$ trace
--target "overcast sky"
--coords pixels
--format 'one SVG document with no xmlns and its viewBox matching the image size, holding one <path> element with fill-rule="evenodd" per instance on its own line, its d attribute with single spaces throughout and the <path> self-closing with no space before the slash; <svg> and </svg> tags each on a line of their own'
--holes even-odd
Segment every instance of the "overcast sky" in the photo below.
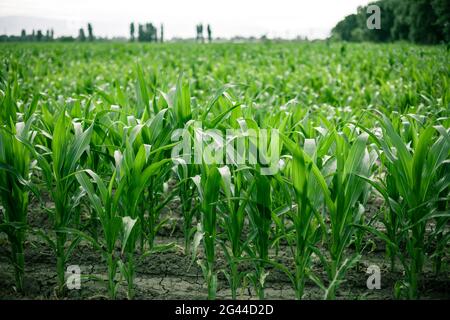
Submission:
<svg viewBox="0 0 450 320">
<path fill-rule="evenodd" d="M 56 35 L 67 34 L 76 35 L 78 28 L 90 21 L 93 25 L 95 34 L 102 36 L 129 36 L 129 22 L 152 22 L 157 25 L 164 24 L 166 38 L 179 37 L 187 38 L 195 36 L 195 25 L 200 22 L 211 24 L 214 37 L 232 37 L 236 35 L 251 36 L 260 36 L 265 34 L 271 37 L 283 37 L 292 38 L 300 35 L 312 38 L 323 38 L 328 36 L 332 27 L 345 16 L 355 12 L 358 6 L 367 4 L 370 0 L 179 0 L 7 0 L 0 0 L 0 33 L 18 34 L 23 26 L 29 33 L 33 27 L 45 29 L 53 27 Z"/>
</svg>

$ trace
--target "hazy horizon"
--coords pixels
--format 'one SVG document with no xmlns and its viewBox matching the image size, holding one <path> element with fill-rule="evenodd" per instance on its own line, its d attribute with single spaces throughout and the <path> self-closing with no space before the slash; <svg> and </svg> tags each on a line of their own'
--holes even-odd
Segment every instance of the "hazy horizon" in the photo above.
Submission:
<svg viewBox="0 0 450 320">
<path fill-rule="evenodd" d="M 212 24 L 213 37 L 230 38 L 235 36 L 254 37 L 265 35 L 269 37 L 293 38 L 300 36 L 312 39 L 322 39 L 328 36 L 333 26 L 345 16 L 355 12 L 358 6 L 368 4 L 370 0 L 344 0 L 340 1 L 326 0 L 307 1 L 303 0 L 272 0 L 246 1 L 230 0 L 226 2 L 217 2 L 205 0 L 184 1 L 180 0 L 153 1 L 135 0 L 124 1 L 120 0 L 90 0 L 37 0 L 0 0 L 0 34 L 18 35 L 23 28 L 29 33 L 34 29 L 54 29 L 56 36 L 67 35 L 76 36 L 80 27 L 85 27 L 88 22 L 92 23 L 95 35 L 103 37 L 129 37 L 129 22 L 141 23 L 152 22 L 158 27 L 162 22 L 164 26 L 166 39 L 175 38 L 191 38 L 195 36 L 195 25 L 199 23 Z"/>
</svg>

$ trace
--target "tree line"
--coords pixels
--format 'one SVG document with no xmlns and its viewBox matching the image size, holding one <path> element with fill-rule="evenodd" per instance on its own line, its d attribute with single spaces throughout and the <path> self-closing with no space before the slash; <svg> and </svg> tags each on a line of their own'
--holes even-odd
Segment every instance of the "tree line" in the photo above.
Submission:
<svg viewBox="0 0 450 320">
<path fill-rule="evenodd" d="M 204 26 L 202 25 L 204 24 L 199 24 L 197 25 L 196 26 L 196 41 L 198 42 L 202 42 L 202 44 L 205 40 L 203 33 Z M 208 23 L 206 29 L 207 30 L 208 42 L 212 42 L 212 30 L 210 25 Z"/>
<path fill-rule="evenodd" d="M 27 34 L 25 30 L 23 29 L 22 28 L 20 36 L 16 36 L 14 35 L 10 36 L 4 35 L 0 35 L 0 41 L 50 41 L 54 40 L 54 31 L 53 29 L 49 29 L 45 31 L 45 33 L 41 30 L 36 30 L 38 31 L 32 30 L 31 34 Z"/>
<path fill-rule="evenodd" d="M 100 40 L 94 36 L 93 27 L 91 23 L 87 23 L 86 32 L 84 28 L 79 28 L 77 37 L 65 36 L 55 38 L 53 29 L 46 30 L 45 34 L 40 30 L 33 30 L 31 34 L 27 34 L 23 28 L 20 35 L 20 36 L 13 35 L 9 36 L 5 35 L 0 35 L 0 41 L 44 41 L 82 41 L 80 42 Z M 159 29 L 151 22 L 136 25 L 133 21 L 130 25 L 130 41 L 147 42 L 164 42 L 164 24 L 160 25 Z M 203 33 L 203 25 L 199 23 L 196 27 L 196 41 L 200 42 L 204 42 L 205 40 Z M 209 24 L 206 27 L 207 37 L 209 42 L 212 42 L 212 30 Z"/>
<path fill-rule="evenodd" d="M 136 33 L 135 23 L 133 21 L 130 25 L 130 41 L 149 42 L 164 42 L 164 28 L 163 24 L 160 25 L 159 34 L 159 39 L 158 36 L 158 30 L 152 23 L 138 24 L 137 36 Z"/>
<path fill-rule="evenodd" d="M 87 28 L 88 34 L 87 38 L 86 36 L 83 28 L 81 28 L 79 29 L 78 40 L 82 41 L 86 41 L 86 40 L 90 41 L 94 41 L 95 39 L 93 32 L 93 28 L 91 23 L 88 23 Z"/>
<path fill-rule="evenodd" d="M 162 23 L 160 26 L 159 33 L 157 29 L 152 23 L 138 24 L 137 35 L 136 32 L 136 26 L 133 21 L 130 25 L 130 41 L 149 42 L 164 42 L 164 26 Z M 204 42 L 205 38 L 203 34 L 203 28 L 204 28 L 202 24 L 198 24 L 196 27 L 196 42 Z M 212 42 L 212 30 L 210 25 L 208 24 L 206 28 L 208 40 L 210 42 Z M 158 39 L 158 34 L 160 35 Z"/>
<path fill-rule="evenodd" d="M 449 44 L 450 40 L 450 0 L 380 0 L 358 8 L 356 13 L 347 16 L 336 25 L 332 30 L 332 39 L 357 42 L 362 41 L 384 42 L 401 41 L 409 41 L 422 44 L 436 44 L 444 42 Z M 367 12 L 368 6 L 374 4 L 380 8 L 381 29 L 369 29 L 367 26 L 367 19 L 372 14 Z"/>
<path fill-rule="evenodd" d="M 11 41 L 17 42 L 24 41 L 48 42 L 49 41 L 93 41 L 96 39 L 93 32 L 93 27 L 91 23 L 88 23 L 86 28 L 87 32 L 87 36 L 84 28 L 80 28 L 78 32 L 78 36 L 76 38 L 71 36 L 63 36 L 55 38 L 53 29 L 49 29 L 45 31 L 45 33 L 41 30 L 32 30 L 32 33 L 27 34 L 25 29 L 22 29 L 20 36 L 13 35 L 9 36 L 5 35 L 0 35 L 0 42 Z"/>
</svg>

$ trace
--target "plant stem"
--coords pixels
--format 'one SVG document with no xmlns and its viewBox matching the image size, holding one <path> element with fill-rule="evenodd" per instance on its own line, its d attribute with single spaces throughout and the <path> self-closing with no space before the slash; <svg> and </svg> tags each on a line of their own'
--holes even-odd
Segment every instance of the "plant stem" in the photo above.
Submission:
<svg viewBox="0 0 450 320">
<path fill-rule="evenodd" d="M 56 254 L 57 258 L 57 276 L 58 292 L 62 295 L 64 295 L 65 291 L 65 266 L 66 262 L 65 255 L 65 247 L 66 237 L 64 233 L 59 232 L 58 231 L 56 236 L 57 238 Z"/>
<path fill-rule="evenodd" d="M 113 257 L 113 253 L 109 253 L 107 254 L 108 274 L 108 289 L 109 295 L 111 299 L 115 299 L 116 297 L 115 283 L 116 269 L 116 262 L 115 262 Z"/>
<path fill-rule="evenodd" d="M 133 253 L 129 253 L 128 256 L 128 263 L 127 261 L 128 267 L 127 266 L 128 271 L 128 275 L 127 279 L 128 291 L 127 295 L 130 300 L 134 298 L 134 264 Z"/>
<path fill-rule="evenodd" d="M 19 235 L 14 239 L 16 240 L 10 239 L 11 246 L 12 260 L 14 264 L 15 280 L 16 287 L 19 292 L 24 293 L 23 287 L 24 269 L 24 257 L 23 238 L 19 230 Z"/>
</svg>

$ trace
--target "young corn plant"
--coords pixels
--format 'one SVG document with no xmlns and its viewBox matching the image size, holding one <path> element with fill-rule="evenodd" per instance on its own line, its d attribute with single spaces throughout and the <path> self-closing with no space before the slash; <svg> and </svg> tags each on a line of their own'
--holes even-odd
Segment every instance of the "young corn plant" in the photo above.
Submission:
<svg viewBox="0 0 450 320">
<path fill-rule="evenodd" d="M 69 241 L 66 229 L 70 227 L 73 222 L 75 214 L 75 210 L 78 205 L 79 197 L 76 193 L 78 186 L 75 175 L 76 172 L 80 170 L 80 161 L 82 157 L 89 149 L 89 145 L 93 130 L 94 123 L 83 131 L 81 124 L 74 122 L 72 124 L 63 109 L 56 121 L 52 135 L 51 148 L 49 149 L 40 145 L 36 147 L 29 145 L 30 149 L 33 151 L 43 175 L 46 185 L 55 204 L 55 208 L 51 211 L 53 220 L 53 229 L 56 239 L 54 240 L 42 233 L 42 235 L 48 242 L 55 253 L 57 261 L 56 265 L 57 277 L 57 289 L 60 294 L 64 294 L 65 282 L 66 263 L 79 241 L 79 237 Z M 37 149 L 44 150 L 42 154 L 36 151 Z"/>
<path fill-rule="evenodd" d="M 244 242 L 244 229 L 247 205 L 250 200 L 254 183 L 248 185 L 246 178 L 250 174 L 242 169 L 235 168 L 232 172 L 228 166 L 218 168 L 222 178 L 222 186 L 225 198 L 219 203 L 221 215 L 219 221 L 220 228 L 223 230 L 223 235 L 218 240 L 221 246 L 229 268 L 223 272 L 228 281 L 230 286 L 232 299 L 236 299 L 239 288 L 246 273 L 239 270 L 240 263 L 244 255 L 248 240 Z"/>
<path fill-rule="evenodd" d="M 410 299 L 417 299 L 420 295 L 420 287 L 421 275 L 426 259 L 426 243 L 431 232 L 427 231 L 430 222 L 436 219 L 449 219 L 448 208 L 439 207 L 440 201 L 448 202 L 448 194 L 440 198 L 450 185 L 450 172 L 440 170 L 449 162 L 450 142 L 449 130 L 441 126 L 431 126 L 427 125 L 422 129 L 418 128 L 413 122 L 408 122 L 411 130 L 411 141 L 405 141 L 395 129 L 393 124 L 385 115 L 381 115 L 378 119 L 382 126 L 383 132 L 383 138 L 379 138 L 365 129 L 378 146 L 383 150 L 382 162 L 387 171 L 385 180 L 376 181 L 367 179 L 382 195 L 389 209 L 388 214 L 382 221 L 386 228 L 386 232 L 382 232 L 373 228 L 365 228 L 384 240 L 401 262 L 405 273 L 405 281 L 396 283 L 395 292 L 396 296 L 404 296 Z M 438 249 L 448 241 L 448 232 L 438 245 Z"/>
<path fill-rule="evenodd" d="M 311 273 L 310 278 L 325 292 L 324 299 L 335 299 L 338 287 L 344 280 L 346 273 L 361 258 L 358 252 L 347 258 L 347 249 L 353 239 L 355 231 L 355 224 L 360 221 L 361 212 L 360 207 L 361 198 L 364 192 L 366 183 L 360 176 L 368 176 L 370 171 L 370 159 L 366 147 L 368 135 L 364 133 L 359 135 L 353 130 L 346 134 L 347 138 L 333 130 L 329 130 L 334 142 L 333 156 L 323 163 L 322 172 L 312 158 L 305 153 L 302 153 L 306 163 L 311 166 L 312 171 L 324 198 L 324 203 L 328 213 L 325 223 L 326 229 L 323 233 L 325 237 L 325 253 L 314 247 L 310 247 L 319 258 L 324 266 L 328 280 L 327 286 L 318 277 Z M 357 135 L 353 141 L 348 142 L 353 135 Z M 329 185 L 326 179 L 330 180 Z"/>
<path fill-rule="evenodd" d="M 184 247 L 185 254 L 188 255 L 192 253 L 192 239 L 197 230 L 197 226 L 194 226 L 194 217 L 199 221 L 200 219 L 200 214 L 199 209 L 201 205 L 198 201 L 198 189 L 195 183 L 193 177 L 197 176 L 200 172 L 199 166 L 191 163 L 192 149 L 190 146 L 190 141 L 197 141 L 197 143 L 203 143 L 196 132 L 193 122 L 188 122 L 180 135 L 180 132 L 175 133 L 173 137 L 175 139 L 180 139 L 183 141 L 175 148 L 182 148 L 182 155 L 173 160 L 178 164 L 173 168 L 178 182 L 177 189 L 183 223 Z"/>
<path fill-rule="evenodd" d="M 170 178 L 172 169 L 170 165 L 164 165 L 149 178 L 142 202 L 142 208 L 140 211 L 140 219 L 142 224 L 143 234 L 141 238 L 141 247 L 143 247 L 142 241 L 145 239 L 150 249 L 154 246 L 155 237 L 158 231 L 167 221 L 167 219 L 160 221 L 160 214 L 162 210 L 174 197 L 176 190 L 170 190 L 164 191 L 164 186 Z M 163 109 L 152 117 L 146 118 L 142 118 L 141 121 L 145 121 L 139 134 L 136 139 L 135 144 L 151 145 L 150 158 L 152 163 L 164 161 L 170 157 L 171 150 L 176 144 L 170 142 L 173 130 L 173 117 L 169 109 Z"/>
<path fill-rule="evenodd" d="M 193 247 L 193 258 L 197 250 L 198 245 L 202 240 L 204 252 L 205 261 L 199 261 L 207 285 L 208 293 L 208 299 L 213 301 L 216 297 L 217 285 L 217 272 L 215 264 L 216 256 L 216 252 L 215 248 L 216 244 L 217 228 L 217 204 L 219 200 L 221 180 L 221 175 L 218 169 L 215 165 L 202 165 L 202 176 L 198 175 L 192 178 L 198 190 L 200 204 L 201 222 L 198 224 Z"/>
<path fill-rule="evenodd" d="M 185 249 L 186 254 L 189 254 L 191 245 L 191 237 L 196 233 L 196 228 L 193 224 L 193 220 L 196 215 L 198 216 L 198 209 L 199 205 L 196 203 L 195 190 L 196 189 L 191 178 L 199 174 L 201 170 L 198 165 L 190 163 L 190 159 L 192 150 L 188 147 L 182 147 L 184 154 L 176 160 L 178 164 L 175 169 L 179 181 L 178 190 L 178 196 L 181 202 L 181 210 L 183 218 L 183 225 Z M 193 117 L 193 112 L 191 106 L 190 88 L 189 83 L 184 83 L 181 74 L 178 79 L 175 91 L 174 90 L 172 100 L 169 95 L 164 94 L 164 99 L 172 110 L 178 127 L 184 129 L 181 134 L 176 134 L 172 137 L 176 139 L 182 138 L 184 142 L 190 140 L 195 141 L 198 145 L 203 144 L 201 131 Z M 217 115 L 212 113 L 213 108 L 220 98 L 231 85 L 225 85 L 215 92 L 213 96 L 207 103 L 205 108 L 198 116 L 201 125 L 208 129 L 214 129 L 220 125 L 220 121 L 233 110 L 239 106 L 237 105 L 233 106 Z M 213 115 L 212 120 L 208 119 L 208 115 Z"/>
<path fill-rule="evenodd" d="M 18 121 L 15 108 L 6 101 L 4 96 L 1 103 L 0 136 L 0 200 L 3 207 L 3 214 L 0 221 L 0 230 L 6 232 L 11 249 L 11 261 L 14 268 L 15 281 L 16 291 L 23 293 L 24 289 L 24 274 L 25 270 L 24 247 L 24 242 L 26 237 L 27 221 L 27 214 L 30 186 L 30 170 L 32 162 L 31 154 L 28 148 L 22 141 L 31 143 L 33 138 L 33 133 L 31 129 L 31 125 L 33 121 L 33 117 L 31 117 L 24 122 Z"/>
<path fill-rule="evenodd" d="M 295 271 L 293 274 L 284 266 L 279 266 L 288 276 L 293 285 L 297 299 L 302 299 L 304 292 L 306 279 L 311 272 L 310 268 L 313 249 L 321 240 L 323 231 L 326 230 L 322 215 L 319 211 L 323 197 L 319 191 L 320 188 L 313 172 L 313 168 L 312 164 L 317 162 L 316 144 L 314 139 L 305 139 L 303 148 L 286 137 L 282 136 L 285 146 L 293 155 L 290 167 L 290 176 L 294 190 L 294 205 L 292 209 L 288 211 L 287 217 L 292 221 L 292 227 L 288 228 L 281 222 L 282 229 L 293 255 L 295 264 Z M 304 157 L 308 157 L 309 161 Z"/>
<path fill-rule="evenodd" d="M 255 269 L 254 273 L 249 276 L 254 285 L 259 299 L 264 299 L 265 295 L 264 291 L 265 285 L 265 280 L 268 274 L 266 267 L 269 261 L 270 233 L 271 233 L 272 215 L 271 182 L 269 177 L 255 173 L 253 179 L 255 179 L 255 186 L 249 206 L 249 219 L 251 227 L 251 246 L 247 246 L 247 250 L 250 257 L 253 261 Z"/>
<path fill-rule="evenodd" d="M 254 120 L 249 118 L 241 118 L 237 119 L 241 132 L 248 138 L 243 141 L 246 148 L 249 152 L 242 155 L 247 162 L 255 166 L 246 171 L 245 179 L 249 181 L 253 180 L 254 184 L 248 194 L 249 199 L 248 204 L 248 216 L 250 228 L 249 242 L 245 247 L 247 253 L 254 266 L 254 272 L 248 274 L 248 277 L 253 284 L 257 294 L 260 299 L 264 299 L 265 280 L 269 273 L 266 269 L 266 266 L 271 263 L 269 256 L 269 249 L 271 246 L 271 230 L 273 210 L 272 199 L 272 180 L 272 175 L 277 173 L 273 169 L 277 168 L 273 161 L 277 163 L 279 159 L 274 159 L 277 153 L 272 151 L 279 149 L 279 145 L 276 141 L 272 141 L 272 136 L 265 135 Z M 239 154 L 239 146 L 237 151 Z"/>
<path fill-rule="evenodd" d="M 149 186 L 149 182 L 151 178 L 161 172 L 171 159 L 154 160 L 153 156 L 162 150 L 160 148 L 152 151 L 150 145 L 141 145 L 136 154 L 133 145 L 136 134 L 136 130 L 131 130 L 129 135 L 125 142 L 126 146 L 123 153 L 118 150 L 115 151 L 114 156 L 116 163 L 116 183 L 117 187 L 114 196 L 114 204 L 118 209 L 122 218 L 129 222 L 125 224 L 131 229 L 128 235 L 126 244 L 122 250 L 124 254 L 123 261 L 119 261 L 119 269 L 127 281 L 128 289 L 128 298 L 132 299 L 134 295 L 135 257 L 136 246 L 138 241 L 146 230 L 142 227 L 142 212 L 139 210 L 142 206 L 142 202 L 145 189 Z M 154 233 L 155 229 L 149 231 Z"/>
<path fill-rule="evenodd" d="M 76 178 L 84 190 L 100 221 L 103 238 L 97 239 L 86 234 L 78 230 L 72 230 L 72 232 L 79 234 L 84 238 L 88 240 L 101 252 L 103 257 L 106 262 L 108 270 L 107 277 L 109 298 L 116 299 L 120 282 L 117 276 L 117 270 L 131 233 L 135 227 L 136 221 L 128 216 L 121 217 L 117 206 L 118 202 L 116 199 L 121 196 L 120 191 L 115 192 L 116 171 L 114 171 L 109 184 L 106 186 L 99 176 L 89 169 L 76 174 Z M 120 239 L 120 254 L 117 252 L 116 247 Z"/>
<path fill-rule="evenodd" d="M 177 191 L 180 202 L 180 208 L 183 219 L 184 249 L 186 254 L 190 254 L 191 240 L 196 231 L 196 227 L 193 227 L 193 219 L 198 210 L 196 205 L 194 205 L 195 199 L 195 186 L 192 179 L 198 172 L 196 165 L 191 164 L 191 149 L 187 150 L 182 149 L 184 153 L 175 159 L 178 165 L 174 168 L 178 181 Z M 183 76 L 181 73 L 177 80 L 176 87 L 168 94 L 161 92 L 161 94 L 170 111 L 173 116 L 175 126 L 179 129 L 183 129 L 180 136 L 179 131 L 173 132 L 172 139 L 183 139 L 183 143 L 192 140 L 191 134 L 195 134 L 192 129 L 193 125 L 191 104 L 190 87 L 190 83 L 183 81 Z"/>
<path fill-rule="evenodd" d="M 430 252 L 433 259 L 434 270 L 436 275 L 446 271 L 445 264 L 445 260 L 448 255 L 448 251 L 446 249 L 449 240 L 450 234 L 446 227 L 450 218 L 450 217 L 443 215 L 435 218 L 436 225 L 430 237 L 429 241 L 432 245 L 433 241 L 435 244 L 430 246 Z M 444 212 L 448 210 L 449 202 L 450 186 L 446 187 L 448 188 L 444 188 L 439 196 L 440 200 L 438 202 L 436 207 L 438 212 Z M 437 172 L 437 176 L 440 176 L 444 177 L 450 170 L 450 161 L 443 163 L 440 167 Z"/>
<path fill-rule="evenodd" d="M 196 227 L 193 226 L 193 221 L 194 217 L 197 212 L 197 207 L 195 193 L 195 185 L 192 181 L 191 177 L 195 176 L 195 169 L 193 165 L 188 164 L 182 159 L 175 160 L 180 164 L 176 168 L 176 173 L 179 183 L 178 188 L 178 196 L 180 200 L 180 208 L 183 219 L 184 250 L 186 255 L 190 255 L 192 238 L 196 231 Z"/>
</svg>

